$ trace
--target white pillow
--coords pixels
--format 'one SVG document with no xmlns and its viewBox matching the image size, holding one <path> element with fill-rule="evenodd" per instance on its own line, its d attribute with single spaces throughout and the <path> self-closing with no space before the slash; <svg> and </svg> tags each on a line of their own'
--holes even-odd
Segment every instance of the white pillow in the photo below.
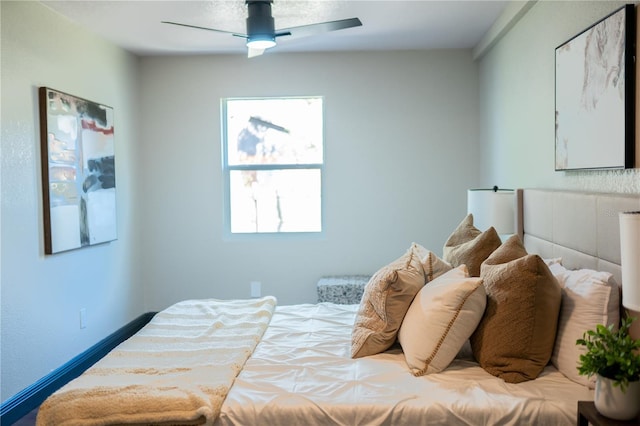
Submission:
<svg viewBox="0 0 640 426">
<path fill-rule="evenodd" d="M 470 277 L 466 265 L 461 265 L 434 279 L 420 290 L 409 307 L 398 333 L 398 339 L 402 347 L 408 365 L 413 375 L 418 376 L 439 372 L 445 369 L 455 357 L 476 328 L 483 315 L 486 304 L 486 293 L 480 277 Z"/>
<path fill-rule="evenodd" d="M 595 383 L 595 375 L 590 379 L 585 376 L 579 375 L 577 369 L 579 361 L 579 356 L 587 349 L 576 345 L 576 340 L 582 337 L 584 332 L 591 329 L 595 329 L 598 324 L 606 325 L 613 324 L 617 327 L 619 320 L 619 287 L 612 275 L 607 272 L 600 272 L 588 269 L 574 270 L 568 270 L 559 264 L 552 264 L 549 268 L 558 281 L 562 290 L 562 301 L 555 344 L 551 359 L 551 363 L 570 380 L 594 389 Z"/>
<path fill-rule="evenodd" d="M 554 264 L 558 264 L 562 265 L 562 257 L 557 257 L 555 258 L 543 258 L 543 260 L 547 266 L 550 266 Z"/>
</svg>

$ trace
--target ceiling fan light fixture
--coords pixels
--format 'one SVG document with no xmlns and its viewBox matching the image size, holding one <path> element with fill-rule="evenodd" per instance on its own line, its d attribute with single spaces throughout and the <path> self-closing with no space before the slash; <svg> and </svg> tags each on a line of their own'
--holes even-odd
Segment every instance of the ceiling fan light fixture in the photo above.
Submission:
<svg viewBox="0 0 640 426">
<path fill-rule="evenodd" d="M 246 47 L 253 49 L 266 49 L 274 47 L 276 44 L 274 37 L 264 36 L 259 36 L 253 37 L 247 39 Z"/>
<path fill-rule="evenodd" d="M 287 28 L 275 29 L 275 23 L 272 14 L 271 6 L 274 0 L 244 0 L 247 8 L 248 15 L 246 19 L 246 32 L 245 34 L 169 21 L 161 21 L 164 23 L 210 31 L 225 33 L 241 38 L 245 39 L 249 58 L 261 55 L 267 50 L 276 46 L 276 38 L 285 36 L 292 37 L 304 37 L 326 32 L 361 26 L 362 22 L 357 18 L 344 19 L 317 23 Z"/>
</svg>

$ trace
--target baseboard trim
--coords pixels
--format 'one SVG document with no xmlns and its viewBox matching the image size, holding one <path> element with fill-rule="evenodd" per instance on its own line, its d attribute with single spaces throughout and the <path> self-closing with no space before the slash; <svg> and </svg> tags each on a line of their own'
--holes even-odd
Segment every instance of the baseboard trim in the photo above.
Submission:
<svg viewBox="0 0 640 426">
<path fill-rule="evenodd" d="M 51 394 L 64 385 L 78 376 L 119 344 L 137 332 L 153 318 L 156 312 L 148 312 L 140 316 L 58 368 L 2 403 L 0 407 L 0 424 L 9 426 L 36 408 Z"/>
</svg>

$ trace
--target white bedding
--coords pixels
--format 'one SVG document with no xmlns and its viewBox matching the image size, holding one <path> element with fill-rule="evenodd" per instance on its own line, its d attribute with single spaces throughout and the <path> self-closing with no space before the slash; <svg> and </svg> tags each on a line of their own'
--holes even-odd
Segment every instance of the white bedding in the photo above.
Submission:
<svg viewBox="0 0 640 426">
<path fill-rule="evenodd" d="M 575 424 L 577 400 L 593 400 L 592 391 L 567 379 L 552 366 L 547 366 L 541 376 L 535 380 L 517 384 L 509 384 L 487 373 L 471 359 L 458 358 L 442 373 L 419 377 L 411 374 L 399 347 L 378 355 L 356 359 L 350 359 L 351 331 L 358 305 L 315 304 L 278 306 L 263 339 L 236 379 L 222 407 L 215 425 L 314 425 L 318 424 L 359 425 L 571 425 Z"/>
<path fill-rule="evenodd" d="M 37 426 L 99 426 L 120 424 L 151 425 L 211 425 L 217 416 L 234 379 L 260 340 L 270 321 L 276 302 L 275 298 L 267 296 L 261 299 L 224 301 L 214 299 L 188 300 L 177 303 L 160 312 L 136 334 L 121 344 L 81 375 L 51 395 L 38 409 Z"/>
</svg>

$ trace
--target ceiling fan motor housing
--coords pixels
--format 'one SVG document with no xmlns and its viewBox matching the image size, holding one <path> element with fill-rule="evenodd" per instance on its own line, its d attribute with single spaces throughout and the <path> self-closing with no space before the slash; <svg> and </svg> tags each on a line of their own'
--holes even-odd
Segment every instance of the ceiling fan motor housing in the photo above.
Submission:
<svg viewBox="0 0 640 426">
<path fill-rule="evenodd" d="M 276 46 L 276 37 L 289 36 L 293 36 L 292 31 L 298 37 L 302 37 L 324 32 L 334 31 L 363 25 L 358 18 L 345 19 L 333 21 L 324 22 L 281 29 L 276 32 L 274 19 L 272 15 L 272 6 L 273 0 L 244 0 L 248 10 L 248 16 L 246 20 L 246 34 L 242 34 L 228 31 L 176 22 L 162 21 L 163 23 L 198 29 L 217 32 L 225 33 L 245 39 L 249 57 L 261 55 L 265 50 Z"/>
<path fill-rule="evenodd" d="M 271 6 L 272 0 L 247 0 L 246 2 L 248 9 L 248 16 L 246 20 L 247 35 L 249 36 L 249 39 L 275 39 L 275 24 L 272 15 Z"/>
</svg>

